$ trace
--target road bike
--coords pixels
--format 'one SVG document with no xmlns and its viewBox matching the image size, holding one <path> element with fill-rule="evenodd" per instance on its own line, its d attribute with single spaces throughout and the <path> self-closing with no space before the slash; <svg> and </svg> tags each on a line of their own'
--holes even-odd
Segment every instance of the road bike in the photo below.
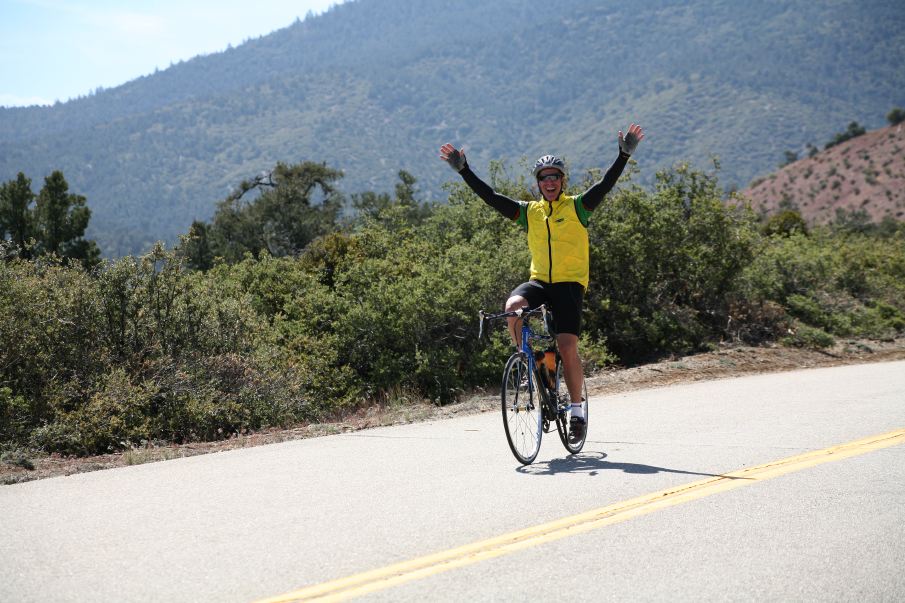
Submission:
<svg viewBox="0 0 905 603">
<path fill-rule="evenodd" d="M 574 454 L 580 452 L 586 440 L 587 424 L 581 438 L 570 438 L 571 401 L 563 377 L 562 359 L 557 348 L 552 311 L 542 305 L 533 309 L 523 309 L 497 314 L 486 314 L 483 310 L 479 311 L 480 322 L 479 338 L 483 336 L 487 323 L 494 320 L 515 317 L 521 319 L 521 347 L 508 359 L 503 372 L 501 394 L 503 422 L 510 449 L 518 461 L 525 465 L 532 463 L 538 454 L 543 433 L 550 432 L 555 423 L 561 441 L 569 453 Z M 531 328 L 530 319 L 537 316 L 542 319 L 542 332 L 536 332 Z M 586 422 L 588 416 L 587 387 L 583 382 L 583 409 Z M 541 343 L 544 348 L 535 350 L 532 344 Z"/>
</svg>

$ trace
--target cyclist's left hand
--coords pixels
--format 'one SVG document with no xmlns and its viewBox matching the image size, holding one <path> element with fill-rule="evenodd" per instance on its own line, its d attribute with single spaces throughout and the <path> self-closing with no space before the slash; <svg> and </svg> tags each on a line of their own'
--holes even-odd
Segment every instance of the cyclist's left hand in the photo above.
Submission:
<svg viewBox="0 0 905 603">
<path fill-rule="evenodd" d="M 627 133 L 624 136 L 622 131 L 620 130 L 618 135 L 619 141 L 620 151 L 629 155 L 633 154 L 638 145 L 644 137 L 643 129 L 639 125 L 632 123 L 629 128 Z"/>
</svg>

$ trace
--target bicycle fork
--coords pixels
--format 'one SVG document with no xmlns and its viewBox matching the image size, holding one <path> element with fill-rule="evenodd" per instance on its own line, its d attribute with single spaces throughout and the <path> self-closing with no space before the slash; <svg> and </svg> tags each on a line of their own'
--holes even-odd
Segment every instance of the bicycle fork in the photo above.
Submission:
<svg viewBox="0 0 905 603">
<path fill-rule="evenodd" d="M 515 412 L 530 411 L 534 409 L 534 403 L 535 395 L 539 390 L 536 383 L 537 379 L 537 375 L 530 363 L 526 362 L 518 362 L 516 396 L 510 405 L 510 409 Z M 524 356 L 524 352 L 520 353 Z"/>
</svg>

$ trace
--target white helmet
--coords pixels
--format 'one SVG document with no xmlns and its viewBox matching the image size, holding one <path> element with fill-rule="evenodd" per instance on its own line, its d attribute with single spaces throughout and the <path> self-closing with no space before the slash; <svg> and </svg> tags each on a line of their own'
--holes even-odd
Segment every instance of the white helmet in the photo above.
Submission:
<svg viewBox="0 0 905 603">
<path fill-rule="evenodd" d="M 561 159 L 553 155 L 544 155 L 537 160 L 534 166 L 533 174 L 536 179 L 538 174 L 541 170 L 552 168 L 558 170 L 565 176 L 567 175 L 564 161 Z"/>
</svg>

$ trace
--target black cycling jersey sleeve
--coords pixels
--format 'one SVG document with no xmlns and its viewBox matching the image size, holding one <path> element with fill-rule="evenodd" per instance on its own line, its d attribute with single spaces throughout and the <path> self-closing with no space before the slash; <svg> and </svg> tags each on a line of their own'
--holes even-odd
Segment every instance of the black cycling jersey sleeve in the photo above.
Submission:
<svg viewBox="0 0 905 603">
<path fill-rule="evenodd" d="M 630 156 L 624 153 L 620 152 L 617 158 L 601 180 L 590 187 L 582 196 L 582 203 L 588 211 L 594 211 L 602 201 L 605 196 L 613 187 L 622 173 Z"/>
<path fill-rule="evenodd" d="M 492 188 L 471 171 L 467 164 L 459 173 L 468 186 L 486 203 L 508 218 L 514 220 L 519 216 L 520 208 L 520 204 L 516 201 L 510 198 L 495 192 Z"/>
</svg>

